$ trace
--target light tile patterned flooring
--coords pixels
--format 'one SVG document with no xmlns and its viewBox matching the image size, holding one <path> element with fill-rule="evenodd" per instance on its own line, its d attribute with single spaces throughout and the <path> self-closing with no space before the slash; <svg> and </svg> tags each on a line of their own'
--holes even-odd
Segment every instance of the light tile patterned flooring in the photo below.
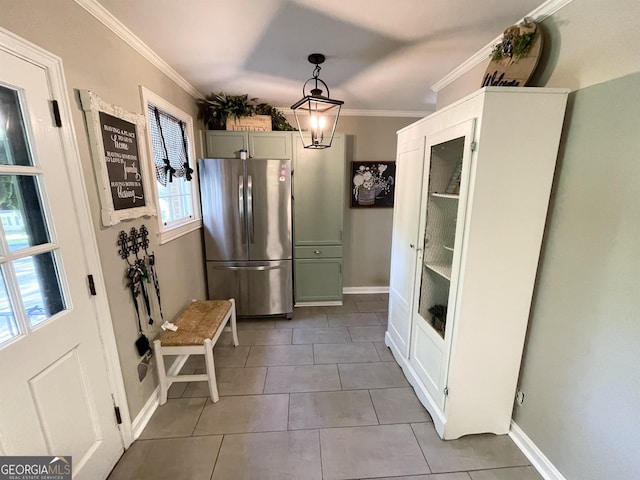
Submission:
<svg viewBox="0 0 640 480">
<path fill-rule="evenodd" d="M 508 436 L 476 435 L 446 442 L 439 439 L 428 414 L 420 403 L 384 343 L 387 295 L 347 295 L 342 307 L 318 307 L 296 308 L 292 320 L 238 320 L 240 347 L 232 347 L 230 333 L 224 333 L 214 351 L 220 400 L 215 405 L 210 401 L 206 382 L 181 383 L 171 386 L 168 403 L 158 408 L 141 436 L 124 455 L 110 476 L 109 480 L 221 480 L 348 479 L 389 478 L 410 480 L 538 480 L 542 479 Z M 181 373 L 205 372 L 201 356 L 191 356 Z"/>
</svg>

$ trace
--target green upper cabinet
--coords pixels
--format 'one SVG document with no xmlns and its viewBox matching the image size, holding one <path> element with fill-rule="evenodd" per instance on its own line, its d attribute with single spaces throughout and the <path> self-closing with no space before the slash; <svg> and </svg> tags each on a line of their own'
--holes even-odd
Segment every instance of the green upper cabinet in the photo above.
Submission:
<svg viewBox="0 0 640 480">
<path fill-rule="evenodd" d="M 209 130 L 204 132 L 206 152 L 206 156 L 212 158 L 239 158 L 239 151 L 242 149 L 248 150 L 249 156 L 256 158 L 292 159 L 292 132 L 252 132 L 213 130 Z"/>
<path fill-rule="evenodd" d="M 251 132 L 248 134 L 249 144 L 249 156 L 256 158 L 292 159 L 292 132 L 283 132 L 277 131 L 275 132 Z"/>
<path fill-rule="evenodd" d="M 336 133 L 330 148 L 319 150 L 305 149 L 299 136 L 294 134 L 294 240 L 296 246 L 315 245 L 342 245 L 345 180 L 346 165 L 345 142 L 345 134 Z"/>
<path fill-rule="evenodd" d="M 206 156 L 210 158 L 239 158 L 239 151 L 242 149 L 248 150 L 248 139 L 247 132 L 238 132 L 219 130 L 209 130 L 204 132 Z"/>
</svg>

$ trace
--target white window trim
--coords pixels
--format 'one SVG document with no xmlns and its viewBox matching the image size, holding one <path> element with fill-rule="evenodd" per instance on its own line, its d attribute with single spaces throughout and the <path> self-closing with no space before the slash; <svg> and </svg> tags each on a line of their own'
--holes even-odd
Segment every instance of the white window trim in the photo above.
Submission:
<svg viewBox="0 0 640 480">
<path fill-rule="evenodd" d="M 190 167 L 194 170 L 191 182 L 193 219 L 183 223 L 168 225 L 164 225 L 159 211 L 157 216 L 159 241 L 160 245 L 167 243 L 202 227 L 202 218 L 199 199 L 198 176 L 195 149 L 193 117 L 167 101 L 158 95 L 141 85 L 139 85 L 143 110 L 148 123 L 156 120 L 149 118 L 148 105 L 150 103 L 181 121 L 186 123 L 187 133 L 189 140 L 189 159 Z M 153 157 L 153 147 L 150 132 L 146 133 L 147 141 L 150 154 L 148 157 L 151 164 L 153 175 L 152 185 L 156 203 L 159 203 L 157 181 L 155 177 L 155 163 Z"/>
</svg>

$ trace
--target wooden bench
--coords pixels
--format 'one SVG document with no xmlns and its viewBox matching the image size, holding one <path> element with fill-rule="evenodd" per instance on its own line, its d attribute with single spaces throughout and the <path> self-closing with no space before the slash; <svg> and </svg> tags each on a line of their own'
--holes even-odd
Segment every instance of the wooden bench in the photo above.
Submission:
<svg viewBox="0 0 640 480">
<path fill-rule="evenodd" d="M 213 347 L 230 319 L 234 345 L 239 346 L 236 325 L 236 311 L 234 299 L 225 300 L 193 301 L 175 322 L 178 328 L 176 331 L 167 331 L 158 339 L 154 340 L 154 349 L 160 385 L 160 406 L 167 402 L 167 392 L 172 383 L 177 382 L 208 381 L 211 399 L 215 404 L 219 399 L 215 374 Z M 204 355 L 207 374 L 180 375 L 167 375 L 163 356 L 168 355 L 199 354 Z"/>
</svg>

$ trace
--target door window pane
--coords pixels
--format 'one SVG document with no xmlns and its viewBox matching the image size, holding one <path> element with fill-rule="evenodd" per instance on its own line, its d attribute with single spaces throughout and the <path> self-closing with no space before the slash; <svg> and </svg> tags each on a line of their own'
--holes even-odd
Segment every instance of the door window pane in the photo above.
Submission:
<svg viewBox="0 0 640 480">
<path fill-rule="evenodd" d="M 9 251 L 15 251 L 32 246 L 44 244 L 50 241 L 38 188 L 36 177 L 27 175 L 0 175 L 0 216 L 9 247 Z"/>
<path fill-rule="evenodd" d="M 20 107 L 18 93 L 14 90 L 0 86 L 0 165 L 11 165 L 32 166 L 31 156 L 29 151 L 23 119 Z"/>
<path fill-rule="evenodd" d="M 31 327 L 36 326 L 66 308 L 60 285 L 55 258 L 52 251 L 14 261 L 14 265 L 24 307 Z"/>
<path fill-rule="evenodd" d="M 0 345 L 13 338 L 19 334 L 16 321 L 10 301 L 2 272 L 0 272 Z"/>
</svg>

